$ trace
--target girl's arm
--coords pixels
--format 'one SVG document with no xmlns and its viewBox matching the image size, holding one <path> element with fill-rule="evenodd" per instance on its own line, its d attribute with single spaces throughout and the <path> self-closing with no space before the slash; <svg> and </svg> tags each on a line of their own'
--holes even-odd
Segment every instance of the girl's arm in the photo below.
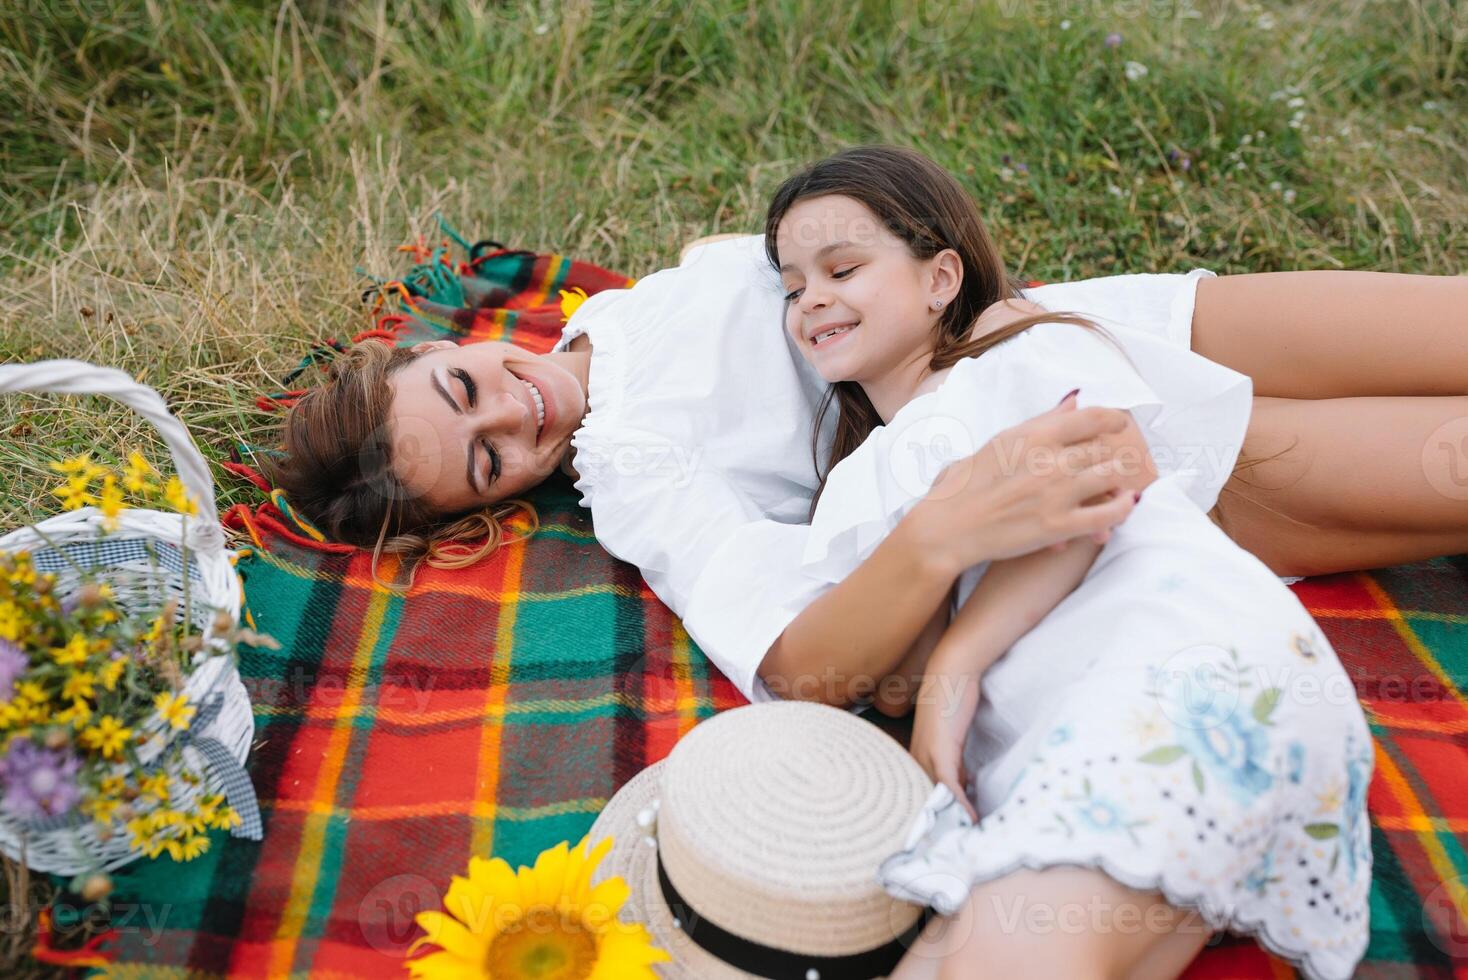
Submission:
<svg viewBox="0 0 1468 980">
<path fill-rule="evenodd" d="M 977 817 L 963 788 L 967 776 L 962 770 L 962 747 L 979 700 L 979 676 L 1080 584 L 1102 546 L 1082 538 L 1057 552 L 1047 549 L 991 565 L 939 641 L 929 661 L 920 688 L 909 751 L 934 781 L 945 784 L 976 821 Z"/>
<path fill-rule="evenodd" d="M 820 595 L 793 619 L 763 657 L 757 673 L 775 696 L 843 706 L 867 697 L 913 648 L 922 631 L 943 608 L 960 571 L 985 560 L 1004 560 L 1076 538 L 1103 533 L 1123 520 L 1134 505 L 1132 493 L 1156 478 L 1145 440 L 1128 412 L 1098 407 L 1075 411 L 1070 399 L 1061 407 L 1031 419 L 996 437 L 972 456 L 950 465 L 928 493 L 850 576 Z M 1036 456 L 1055 460 L 1055 453 L 1077 452 L 1093 466 L 1030 468 L 1009 466 L 1016 445 L 1047 451 Z"/>
<path fill-rule="evenodd" d="M 1040 621 L 1081 583 L 1102 546 L 1089 539 L 1074 540 L 1058 553 L 1048 549 L 996 563 L 988 569 L 940 639 L 930 663 L 949 671 L 961 670 L 979 675 Z"/>
</svg>

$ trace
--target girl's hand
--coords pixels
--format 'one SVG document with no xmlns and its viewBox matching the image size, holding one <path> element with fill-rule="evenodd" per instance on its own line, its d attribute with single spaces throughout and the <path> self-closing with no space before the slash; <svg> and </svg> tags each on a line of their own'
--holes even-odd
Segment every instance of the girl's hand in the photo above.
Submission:
<svg viewBox="0 0 1468 980">
<path fill-rule="evenodd" d="M 973 454 L 949 465 L 903 520 L 915 522 L 918 547 L 939 558 L 955 574 L 981 562 L 1016 557 L 1087 535 L 1100 542 L 1131 513 L 1137 498 L 1127 485 L 1139 479 L 1109 444 L 1133 423 L 1124 410 L 1100 407 L 1076 410 L 1073 393 L 1051 410 L 1000 433 Z"/>
<path fill-rule="evenodd" d="M 968 774 L 963 771 L 962 749 L 967 732 L 978 706 L 979 696 L 978 673 L 962 672 L 948 673 L 934 670 L 925 675 L 919 692 L 909 751 L 934 782 L 946 785 L 976 824 L 979 818 L 964 789 Z"/>
</svg>

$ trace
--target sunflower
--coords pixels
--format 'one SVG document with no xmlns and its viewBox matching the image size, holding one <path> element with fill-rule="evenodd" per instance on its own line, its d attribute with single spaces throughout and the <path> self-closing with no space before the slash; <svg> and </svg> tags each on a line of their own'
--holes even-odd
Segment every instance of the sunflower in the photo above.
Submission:
<svg viewBox="0 0 1468 980">
<path fill-rule="evenodd" d="M 613 838 L 605 838 L 591 849 L 587 837 L 571 849 L 565 841 L 538 855 L 534 868 L 521 866 L 517 875 L 503 859 L 470 858 L 467 879 L 454 875 L 443 902 L 446 912 L 424 911 L 414 919 L 426 933 L 407 950 L 410 957 L 422 944 L 435 944 L 440 950 L 407 963 L 411 976 L 431 980 L 465 977 L 522 980 L 656 980 L 650 964 L 671 959 L 666 952 L 654 946 L 644 925 L 620 923 L 617 916 L 630 891 L 622 877 L 612 877 L 593 887 L 589 884 L 598 864 L 612 846 Z"/>
</svg>

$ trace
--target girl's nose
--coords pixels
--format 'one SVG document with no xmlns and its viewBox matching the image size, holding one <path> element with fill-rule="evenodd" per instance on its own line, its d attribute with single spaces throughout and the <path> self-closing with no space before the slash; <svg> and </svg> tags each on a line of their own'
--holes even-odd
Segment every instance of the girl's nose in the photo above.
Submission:
<svg viewBox="0 0 1468 980">
<path fill-rule="evenodd" d="M 801 295 L 799 304 L 802 312 L 807 313 L 813 312 L 827 305 L 827 299 L 824 294 L 807 287 Z"/>
</svg>

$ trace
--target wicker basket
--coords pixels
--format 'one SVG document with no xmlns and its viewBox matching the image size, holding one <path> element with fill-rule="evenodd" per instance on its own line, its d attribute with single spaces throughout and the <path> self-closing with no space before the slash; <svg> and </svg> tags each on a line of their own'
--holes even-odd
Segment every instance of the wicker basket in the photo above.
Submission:
<svg viewBox="0 0 1468 980">
<path fill-rule="evenodd" d="M 199 709 L 189 730 L 175 732 L 156 713 L 138 728 L 151 737 L 138 750 L 144 766 L 156 761 L 169 746 L 182 742 L 186 763 L 206 778 L 198 788 L 178 781 L 173 804 L 187 808 L 201 791 L 223 791 L 243 820 L 234 835 L 260 838 L 258 806 L 243 766 L 253 735 L 252 709 L 229 643 L 217 636 L 213 621 L 221 610 L 237 623 L 242 593 L 216 515 L 214 489 L 208 467 L 187 432 L 154 390 L 138 383 L 123 372 L 70 359 L 0 366 L 0 393 L 19 392 L 104 395 L 123 403 L 154 425 L 169 448 L 178 476 L 199 507 L 199 517 L 141 509 L 123 509 L 113 530 L 105 530 L 101 511 L 88 506 L 0 536 L 0 551 L 29 551 L 36 571 L 57 574 L 57 594 L 64 597 L 79 586 L 78 566 L 95 572 L 112 587 L 118 602 L 129 614 L 154 615 L 170 597 L 176 599 L 179 619 L 186 617 L 205 640 L 182 689 Z M 141 856 L 124 831 L 100 841 L 95 823 L 77 814 L 26 823 L 0 811 L 0 850 L 37 870 L 69 875 L 100 868 L 110 870 Z"/>
</svg>

